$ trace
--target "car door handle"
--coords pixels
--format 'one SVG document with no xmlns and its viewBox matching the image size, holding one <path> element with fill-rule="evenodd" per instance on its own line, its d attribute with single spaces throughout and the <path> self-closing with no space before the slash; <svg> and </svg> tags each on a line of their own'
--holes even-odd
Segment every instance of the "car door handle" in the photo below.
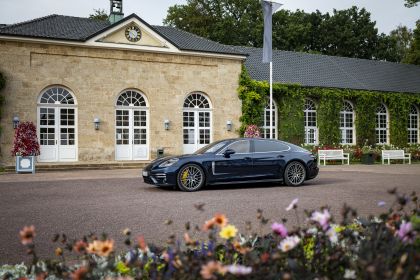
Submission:
<svg viewBox="0 0 420 280">
<path fill-rule="evenodd" d="M 253 158 L 249 157 L 246 157 L 243 159 L 247 160 L 251 160 Z"/>
<path fill-rule="evenodd" d="M 284 155 L 278 155 L 277 158 L 284 158 Z"/>
</svg>

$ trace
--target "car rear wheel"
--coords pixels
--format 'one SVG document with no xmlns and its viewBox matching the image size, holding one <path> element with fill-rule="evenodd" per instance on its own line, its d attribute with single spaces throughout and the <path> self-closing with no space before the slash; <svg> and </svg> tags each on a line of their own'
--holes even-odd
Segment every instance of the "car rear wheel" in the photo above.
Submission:
<svg viewBox="0 0 420 280">
<path fill-rule="evenodd" d="M 289 186 L 297 186 L 302 185 L 305 180 L 306 176 L 306 169 L 304 165 L 300 162 L 296 161 L 292 161 L 286 166 L 284 176 L 284 182 Z"/>
<path fill-rule="evenodd" d="M 177 181 L 179 189 L 183 191 L 189 191 L 187 192 L 197 191 L 202 188 L 205 182 L 205 175 L 203 169 L 199 166 L 195 164 L 188 164 L 184 166 L 183 166 L 178 173 L 177 177 Z"/>
</svg>

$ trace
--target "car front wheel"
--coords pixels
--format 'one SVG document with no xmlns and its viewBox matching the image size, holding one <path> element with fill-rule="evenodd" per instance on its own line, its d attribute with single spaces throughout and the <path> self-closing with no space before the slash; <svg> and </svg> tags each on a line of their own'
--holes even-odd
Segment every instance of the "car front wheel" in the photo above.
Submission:
<svg viewBox="0 0 420 280">
<path fill-rule="evenodd" d="M 289 186 L 297 186 L 301 185 L 305 181 L 306 175 L 306 169 L 305 167 L 302 163 L 297 161 L 293 161 L 288 164 L 285 169 L 284 178 L 284 182 Z"/>
<path fill-rule="evenodd" d="M 177 181 L 179 189 L 183 191 L 194 192 L 192 191 L 197 191 L 202 188 L 205 182 L 205 175 L 203 169 L 199 166 L 195 164 L 188 164 L 184 166 L 183 166 L 178 173 L 177 177 Z"/>
</svg>

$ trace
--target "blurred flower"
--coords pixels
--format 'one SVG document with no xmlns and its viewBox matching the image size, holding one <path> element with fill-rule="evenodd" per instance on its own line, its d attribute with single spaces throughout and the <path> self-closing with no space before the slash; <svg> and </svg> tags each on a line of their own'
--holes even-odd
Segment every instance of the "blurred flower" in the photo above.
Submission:
<svg viewBox="0 0 420 280">
<path fill-rule="evenodd" d="M 227 239 L 234 238 L 236 236 L 237 232 L 238 231 L 236 227 L 232 225 L 228 225 L 224 227 L 223 227 L 220 232 L 219 234 L 221 238 Z"/>
<path fill-rule="evenodd" d="M 193 245 L 197 244 L 197 242 L 191 238 L 187 232 L 185 233 L 184 234 L 184 238 L 186 245 Z"/>
<path fill-rule="evenodd" d="M 27 245 L 32 243 L 33 242 L 33 238 L 36 236 L 35 232 L 35 228 L 32 224 L 31 226 L 24 226 L 24 228 L 20 231 L 19 235 L 20 235 L 21 242 L 23 245 Z"/>
<path fill-rule="evenodd" d="M 203 226 L 203 231 L 207 231 L 213 228 L 215 224 L 215 222 L 213 218 L 211 219 L 206 221 Z"/>
<path fill-rule="evenodd" d="M 127 228 L 123 230 L 123 234 L 127 236 L 131 235 L 131 230 L 128 228 Z"/>
<path fill-rule="evenodd" d="M 211 261 L 201 267 L 200 275 L 205 279 L 217 279 L 217 277 L 215 276 L 215 272 L 216 273 L 223 275 L 225 274 L 227 270 L 226 269 L 220 262 Z"/>
<path fill-rule="evenodd" d="M 83 253 L 85 252 L 88 245 L 87 243 L 81 240 L 80 240 L 76 242 L 73 247 L 73 250 L 78 253 Z"/>
<path fill-rule="evenodd" d="M 326 233 L 326 234 L 328 237 L 331 243 L 337 243 L 338 241 L 338 236 L 335 228 L 331 227 Z"/>
<path fill-rule="evenodd" d="M 62 256 L 63 254 L 63 249 L 59 247 L 58 246 L 55 250 L 55 255 L 58 256 Z"/>
<path fill-rule="evenodd" d="M 235 241 L 233 244 L 234 247 L 236 251 L 243 255 L 251 251 L 251 248 L 242 246 L 238 241 Z"/>
<path fill-rule="evenodd" d="M 344 278 L 345 279 L 356 279 L 356 272 L 353 270 L 345 269 Z"/>
<path fill-rule="evenodd" d="M 412 223 L 403 221 L 400 226 L 399 230 L 397 230 L 396 234 L 403 242 L 408 243 L 412 243 L 415 239 L 417 232 L 413 230 Z"/>
<path fill-rule="evenodd" d="M 138 236 L 137 238 L 137 242 L 139 247 L 143 252 L 147 251 L 148 247 L 143 236 Z"/>
<path fill-rule="evenodd" d="M 88 273 L 88 269 L 85 267 L 81 267 L 79 268 L 70 274 L 70 278 L 73 280 L 80 280 L 85 279 L 86 274 Z"/>
<path fill-rule="evenodd" d="M 293 209 L 297 208 L 298 198 L 295 198 L 288 206 L 288 207 L 284 209 L 287 211 L 289 211 Z"/>
<path fill-rule="evenodd" d="M 214 219 L 214 223 L 220 227 L 224 227 L 228 224 L 228 220 L 224 214 L 216 214 L 213 219 Z"/>
<path fill-rule="evenodd" d="M 282 224 L 276 222 L 274 223 L 273 223 L 271 227 L 274 233 L 275 233 L 283 238 L 287 236 L 288 234 L 287 228 Z"/>
<path fill-rule="evenodd" d="M 379 201 L 377 205 L 379 206 L 377 207 L 382 207 L 386 205 L 386 202 L 382 201 Z"/>
<path fill-rule="evenodd" d="M 252 124 L 247 126 L 245 131 L 244 133 L 244 137 L 249 138 L 257 138 L 261 137 L 261 133 L 259 127 L 256 125 L 255 125 Z"/>
<path fill-rule="evenodd" d="M 252 273 L 252 267 L 249 267 L 235 264 L 233 265 L 225 266 L 225 267 L 227 271 L 228 272 L 235 275 L 246 275 Z"/>
<path fill-rule="evenodd" d="M 296 247 L 299 243 L 300 242 L 300 238 L 297 236 L 290 236 L 288 237 L 287 237 L 281 241 L 279 246 L 277 247 L 282 250 L 280 251 L 287 252 L 291 250 Z"/>
<path fill-rule="evenodd" d="M 327 230 L 329 226 L 329 221 L 331 217 L 331 216 L 328 210 L 324 208 L 323 212 L 319 212 L 317 211 L 313 212 L 311 217 L 310 219 L 314 221 L 319 223 L 323 229 L 323 230 Z"/>
<path fill-rule="evenodd" d="M 103 241 L 95 240 L 91 243 L 89 243 L 89 244 L 86 250 L 87 250 L 87 252 L 91 254 L 95 254 L 99 256 L 106 257 L 110 255 L 113 252 L 114 242 L 113 240 L 107 240 Z"/>
</svg>

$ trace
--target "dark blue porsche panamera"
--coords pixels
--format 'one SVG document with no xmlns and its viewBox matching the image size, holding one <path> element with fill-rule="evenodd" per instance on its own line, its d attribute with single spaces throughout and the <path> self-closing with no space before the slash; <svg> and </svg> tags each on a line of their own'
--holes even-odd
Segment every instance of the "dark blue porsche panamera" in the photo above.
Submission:
<svg viewBox="0 0 420 280">
<path fill-rule="evenodd" d="M 315 157 L 308 151 L 302 148 L 283 141 L 255 138 L 237 138 L 215 142 L 199 150 L 193 154 L 157 159 L 144 168 L 142 175 L 145 183 L 161 186 L 175 186 L 184 191 L 196 191 L 207 185 L 214 185 L 221 184 L 282 181 L 289 186 L 298 186 L 311 179 L 315 178 L 319 171 Z"/>
</svg>

